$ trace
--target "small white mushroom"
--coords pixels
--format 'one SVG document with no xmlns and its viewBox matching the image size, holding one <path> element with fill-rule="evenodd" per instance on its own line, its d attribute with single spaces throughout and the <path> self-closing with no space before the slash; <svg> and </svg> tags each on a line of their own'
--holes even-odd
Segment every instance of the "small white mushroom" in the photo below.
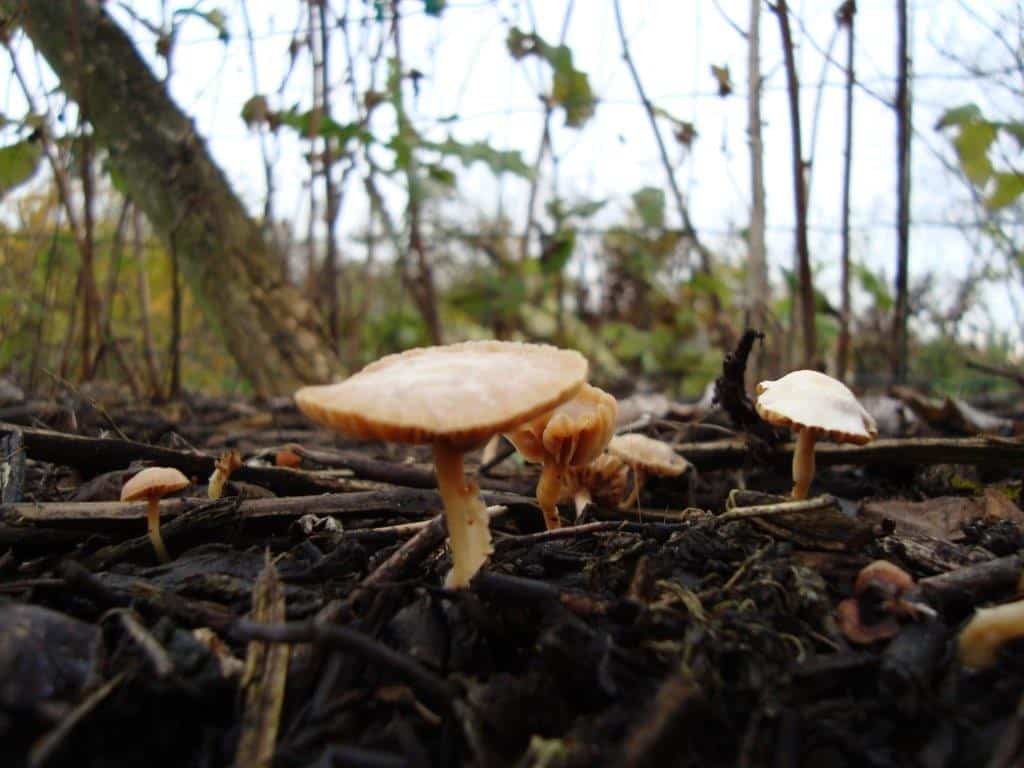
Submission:
<svg viewBox="0 0 1024 768">
<path fill-rule="evenodd" d="M 147 500 L 147 520 L 148 534 L 154 549 L 160 561 L 166 563 L 171 559 L 164 544 L 160 530 L 159 501 L 163 496 L 181 490 L 189 485 L 189 479 L 177 469 L 165 467 L 153 467 L 142 470 L 125 483 L 122 489 L 120 500 L 124 502 Z"/>
<path fill-rule="evenodd" d="M 793 459 L 793 499 L 805 499 L 815 473 L 814 448 L 818 439 L 825 438 L 838 442 L 862 445 L 869 443 L 878 435 L 875 421 L 846 386 L 840 381 L 814 370 L 797 370 L 775 381 L 765 381 L 758 384 L 756 409 L 760 416 L 771 424 L 789 428 L 798 433 Z"/>
</svg>

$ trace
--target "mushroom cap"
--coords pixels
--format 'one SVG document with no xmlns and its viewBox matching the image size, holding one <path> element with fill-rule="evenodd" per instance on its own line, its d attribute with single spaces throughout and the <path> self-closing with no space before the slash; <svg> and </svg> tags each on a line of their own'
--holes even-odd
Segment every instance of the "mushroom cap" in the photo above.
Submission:
<svg viewBox="0 0 1024 768">
<path fill-rule="evenodd" d="M 882 560 L 876 560 L 864 567 L 857 575 L 854 586 L 854 593 L 859 595 L 870 587 L 874 587 L 891 596 L 901 595 L 913 589 L 915 585 L 913 577 L 901 568 L 888 561 Z"/>
<path fill-rule="evenodd" d="M 405 443 L 429 443 L 441 441 L 468 450 L 496 433 L 509 431 L 523 422 L 547 412 L 573 395 L 587 379 L 588 361 L 578 352 L 544 345 L 499 341 L 478 341 L 414 349 L 382 358 L 338 384 L 305 387 L 295 392 L 295 400 L 301 411 L 315 422 L 355 437 Z"/>
<path fill-rule="evenodd" d="M 577 492 L 585 489 L 600 507 L 615 507 L 625 498 L 628 481 L 628 468 L 621 458 L 605 451 L 590 463 L 570 468 L 567 473 L 563 499 L 567 499 Z"/>
<path fill-rule="evenodd" d="M 673 450 L 668 444 L 638 433 L 630 433 L 613 437 L 608 446 L 608 451 L 629 464 L 640 468 L 650 475 L 665 477 L 681 476 L 690 466 L 689 462 Z"/>
<path fill-rule="evenodd" d="M 867 412 L 848 388 L 840 381 L 814 370 L 797 370 L 777 380 L 760 382 L 757 386 L 756 410 L 760 416 L 771 424 L 797 430 L 812 430 L 835 441 L 863 445 L 872 441 L 877 435 L 877 427 L 874 418 Z"/>
<path fill-rule="evenodd" d="M 523 425 L 507 435 L 522 455 L 529 461 L 540 463 L 547 460 L 564 467 L 587 464 L 599 456 L 613 435 L 617 411 L 617 402 L 613 396 L 592 385 L 584 384 L 573 397 L 550 411 Z"/>
<path fill-rule="evenodd" d="M 189 479 L 177 469 L 166 467 L 150 467 L 142 470 L 125 483 L 122 489 L 120 500 L 124 502 L 155 498 L 160 498 L 167 494 L 181 490 L 190 484 Z"/>
</svg>

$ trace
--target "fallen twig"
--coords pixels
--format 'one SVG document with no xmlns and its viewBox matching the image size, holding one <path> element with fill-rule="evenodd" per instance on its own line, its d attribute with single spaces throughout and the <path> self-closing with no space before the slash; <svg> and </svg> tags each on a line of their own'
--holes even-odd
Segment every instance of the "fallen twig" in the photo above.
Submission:
<svg viewBox="0 0 1024 768">
<path fill-rule="evenodd" d="M 739 519 L 759 517 L 766 517 L 779 515 L 823 510 L 837 505 L 836 499 L 827 494 L 809 499 L 735 508 L 716 516 L 715 521 L 727 521 Z"/>
<path fill-rule="evenodd" d="M 1024 459 L 1024 442 L 977 437 L 973 438 L 939 438 L 881 439 L 864 446 L 823 443 L 816 445 L 815 459 L 818 466 L 883 464 L 924 464 L 947 463 L 963 464 L 1016 463 Z M 745 441 L 738 440 L 722 440 L 699 443 L 688 443 L 675 446 L 677 452 L 702 471 L 741 468 L 754 458 Z M 794 443 L 788 443 L 765 452 L 764 456 L 773 463 L 780 466 L 792 461 Z"/>
<path fill-rule="evenodd" d="M 456 697 L 456 692 L 450 684 L 408 655 L 392 649 L 375 639 L 352 628 L 316 621 L 290 622 L 274 624 L 264 624 L 240 618 L 228 628 L 228 634 L 237 641 L 244 642 L 259 641 L 273 643 L 312 643 L 346 650 L 392 671 L 428 695 L 438 703 L 450 709 Z"/>
</svg>

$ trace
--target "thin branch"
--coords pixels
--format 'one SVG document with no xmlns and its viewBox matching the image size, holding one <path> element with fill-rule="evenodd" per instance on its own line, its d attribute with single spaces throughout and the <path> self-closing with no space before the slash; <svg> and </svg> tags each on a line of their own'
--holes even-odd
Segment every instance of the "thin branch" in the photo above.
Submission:
<svg viewBox="0 0 1024 768">
<path fill-rule="evenodd" d="M 837 378 L 844 380 L 849 369 L 851 340 L 850 333 L 851 314 L 850 267 L 851 250 L 850 221 L 852 169 L 853 114 L 855 40 L 854 21 L 856 6 L 854 0 L 846 0 L 836 14 L 841 24 L 847 25 L 847 45 L 844 142 L 841 220 L 842 239 L 841 254 L 841 275 L 840 280 L 841 302 L 836 367 Z"/>
<path fill-rule="evenodd" d="M 794 53 L 794 46 L 789 21 L 789 15 L 786 0 L 779 0 L 772 8 L 778 19 L 784 52 L 788 91 L 791 130 L 794 197 L 794 206 L 796 214 L 796 254 L 799 295 L 800 317 L 802 328 L 802 346 L 801 365 L 806 368 L 814 367 L 816 351 L 815 305 L 807 232 L 806 172 L 803 155 L 799 98 L 800 93 Z"/>
<path fill-rule="evenodd" d="M 614 5 L 615 18 L 622 49 L 622 56 L 628 68 L 640 99 L 649 120 L 669 186 L 674 199 L 684 234 L 690 242 L 692 248 L 699 253 L 701 271 L 711 275 L 712 269 L 711 253 L 701 242 L 691 220 L 679 186 L 677 182 L 669 156 L 657 122 L 655 109 L 644 88 L 631 54 L 624 26 L 619 0 L 615 0 Z"/>
</svg>

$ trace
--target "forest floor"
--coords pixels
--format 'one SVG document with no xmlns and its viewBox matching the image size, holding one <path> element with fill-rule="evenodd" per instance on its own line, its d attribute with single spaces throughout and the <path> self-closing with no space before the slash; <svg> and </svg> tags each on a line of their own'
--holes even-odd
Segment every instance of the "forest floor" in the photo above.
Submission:
<svg viewBox="0 0 1024 768">
<path fill-rule="evenodd" d="M 1014 599 L 1024 560 L 1024 515 L 1018 507 L 1024 443 L 941 415 L 908 430 L 907 410 L 876 449 L 822 449 L 821 466 L 807 508 L 778 507 L 789 487 L 788 449 L 736 431 L 722 410 L 662 402 L 631 426 L 672 443 L 698 468 L 679 479 L 649 481 L 639 510 L 587 509 L 585 520 L 547 533 L 532 497 L 537 470 L 512 456 L 476 477 L 494 514 L 495 553 L 469 590 L 442 587 L 450 563 L 427 451 L 346 440 L 311 426 L 287 400 L 257 404 L 194 396 L 165 406 L 125 403 L 83 390 L 56 403 L 26 400 L 0 409 L 0 765 L 31 766 L 442 766 L 1012 766 L 1024 761 L 1024 643 L 1008 642 L 989 669 L 968 669 L 957 658 L 957 633 L 976 608 Z M 117 502 L 123 481 L 144 464 L 176 465 L 194 484 L 162 504 L 163 536 L 173 560 L 160 565 L 147 539 L 142 507 Z M 854 597 L 865 628 L 881 638 L 868 643 L 840 619 L 860 569 L 883 558 L 917 579 L 902 597 L 918 608 L 895 613 L 893 595 L 876 583 Z M 219 502 L 204 498 L 215 459 L 225 450 L 238 450 L 243 460 Z"/>
</svg>

